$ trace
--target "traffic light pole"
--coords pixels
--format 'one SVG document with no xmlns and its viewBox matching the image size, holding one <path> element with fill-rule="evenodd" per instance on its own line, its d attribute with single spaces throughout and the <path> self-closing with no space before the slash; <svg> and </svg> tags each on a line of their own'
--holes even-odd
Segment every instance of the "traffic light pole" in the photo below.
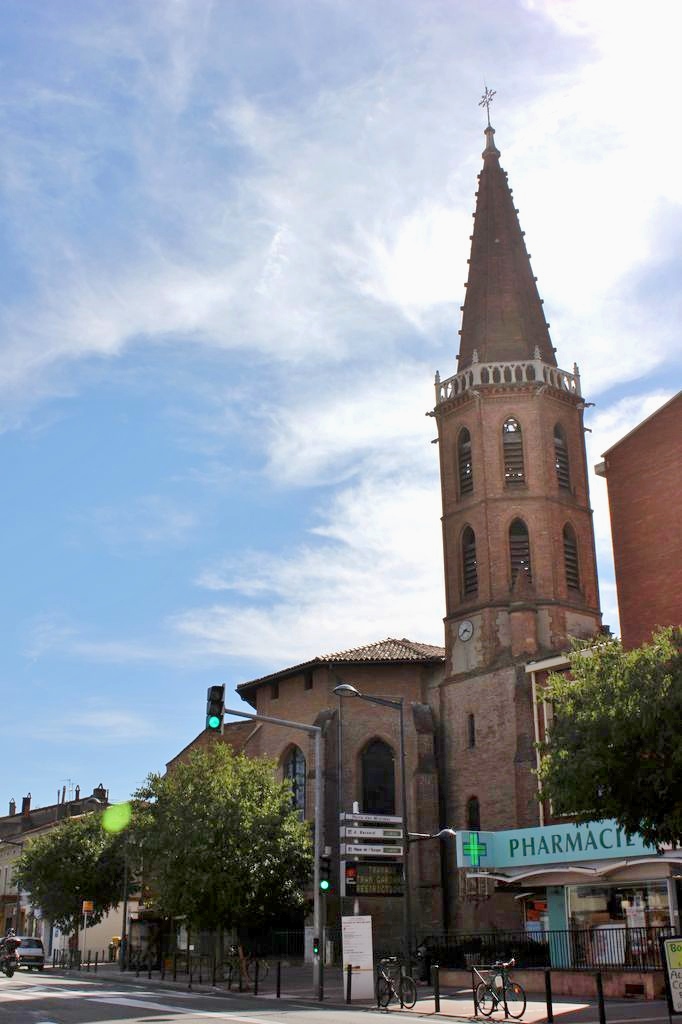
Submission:
<svg viewBox="0 0 682 1024">
<path fill-rule="evenodd" d="M 324 810 L 322 753 L 322 727 L 284 720 L 278 718 L 231 709 L 224 708 L 225 713 L 239 717 L 305 731 L 314 736 L 315 776 L 314 807 L 315 811 L 314 835 L 313 922 L 314 935 L 320 938 L 320 952 L 313 956 L 313 984 L 322 999 L 321 977 L 322 979 L 321 962 L 324 952 L 324 939 L 322 915 L 322 896 L 320 888 L 320 861 L 323 850 Z"/>
</svg>

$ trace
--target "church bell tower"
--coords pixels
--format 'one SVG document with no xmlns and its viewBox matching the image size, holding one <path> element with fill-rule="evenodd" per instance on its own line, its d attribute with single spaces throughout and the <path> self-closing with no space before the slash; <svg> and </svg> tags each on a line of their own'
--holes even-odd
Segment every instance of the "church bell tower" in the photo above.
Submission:
<svg viewBox="0 0 682 1024">
<path fill-rule="evenodd" d="M 533 710 L 526 663 L 566 651 L 572 637 L 592 638 L 601 628 L 592 516 L 589 501 L 580 376 L 575 365 L 570 371 L 559 368 L 507 178 L 489 120 L 478 188 L 456 372 L 442 380 L 437 373 L 435 415 L 439 438 L 446 607 L 445 624 L 446 678 L 440 694 L 448 824 L 461 828 L 498 829 L 538 825 L 539 807 L 536 797 Z"/>
</svg>

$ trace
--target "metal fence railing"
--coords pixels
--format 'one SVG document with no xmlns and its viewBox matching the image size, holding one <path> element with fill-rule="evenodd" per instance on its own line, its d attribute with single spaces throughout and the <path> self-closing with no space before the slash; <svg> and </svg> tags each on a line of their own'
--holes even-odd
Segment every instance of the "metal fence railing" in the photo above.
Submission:
<svg viewBox="0 0 682 1024">
<path fill-rule="evenodd" d="M 651 927 L 633 928 L 609 925 L 567 930 L 503 931 L 480 933 L 438 933 L 425 936 L 422 941 L 430 961 L 445 967 L 468 969 L 474 963 L 488 963 L 514 956 L 518 966 L 533 968 L 596 970 L 603 968 L 646 971 L 661 969 L 660 938 L 673 934 L 671 927 Z"/>
</svg>

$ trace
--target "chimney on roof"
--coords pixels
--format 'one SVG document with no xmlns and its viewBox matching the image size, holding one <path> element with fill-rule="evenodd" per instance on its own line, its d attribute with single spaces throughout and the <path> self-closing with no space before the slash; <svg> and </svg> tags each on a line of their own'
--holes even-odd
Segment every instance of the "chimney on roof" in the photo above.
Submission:
<svg viewBox="0 0 682 1024">
<path fill-rule="evenodd" d="M 92 796 L 101 801 L 106 803 L 107 797 L 107 790 L 104 788 L 102 783 L 100 783 L 99 786 L 94 788 L 93 791 Z"/>
<path fill-rule="evenodd" d="M 80 798 L 80 786 L 76 784 L 75 791 L 75 796 L 74 798 L 77 802 Z"/>
<path fill-rule="evenodd" d="M 13 815 L 16 814 L 16 803 L 14 799 L 12 798 L 9 803 L 9 815 Z"/>
<path fill-rule="evenodd" d="M 22 798 L 22 815 L 27 817 L 30 813 L 31 801 L 31 795 L 30 791 L 27 795 Z"/>
</svg>

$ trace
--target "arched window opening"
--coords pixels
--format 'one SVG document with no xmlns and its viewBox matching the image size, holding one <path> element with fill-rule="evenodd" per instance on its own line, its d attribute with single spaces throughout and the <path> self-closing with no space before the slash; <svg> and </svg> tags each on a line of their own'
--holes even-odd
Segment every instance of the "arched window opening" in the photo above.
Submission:
<svg viewBox="0 0 682 1024">
<path fill-rule="evenodd" d="M 473 493 L 473 472 L 471 446 L 471 439 L 469 430 L 465 428 L 460 433 L 458 443 L 458 464 L 459 486 L 460 497 Z"/>
<path fill-rule="evenodd" d="M 467 720 L 467 739 L 469 748 L 474 748 L 476 744 L 476 738 L 475 717 L 473 713 L 469 713 Z"/>
<path fill-rule="evenodd" d="M 298 810 L 301 819 L 305 818 L 306 782 L 306 762 L 302 751 L 297 747 L 293 747 L 289 753 L 284 763 L 284 778 L 291 780 L 292 790 L 292 801 L 294 808 Z"/>
<path fill-rule="evenodd" d="M 468 798 L 466 810 L 467 828 L 473 831 L 477 831 L 481 829 L 480 818 L 480 806 L 478 798 L 474 796 Z"/>
<path fill-rule="evenodd" d="M 393 749 L 382 741 L 375 739 L 368 744 L 362 754 L 362 809 L 364 813 L 385 814 L 395 814 L 395 774 Z"/>
<path fill-rule="evenodd" d="M 476 596 L 478 590 L 477 562 L 476 553 L 476 540 L 474 532 L 470 527 L 466 527 L 462 535 L 462 578 L 463 584 L 462 588 L 464 597 Z"/>
<path fill-rule="evenodd" d="M 567 443 L 564 431 L 560 424 L 556 424 L 554 431 L 554 441 L 555 465 L 558 484 L 562 488 L 570 490 L 570 474 Z"/>
<path fill-rule="evenodd" d="M 565 573 L 567 586 L 571 589 L 580 590 L 580 581 L 577 540 L 575 532 L 570 524 L 565 524 L 563 531 L 563 538 Z"/>
<path fill-rule="evenodd" d="M 503 425 L 503 448 L 505 484 L 512 486 L 525 483 L 522 431 L 518 421 L 513 418 L 508 418 Z"/>
<path fill-rule="evenodd" d="M 529 538 L 528 530 L 525 523 L 519 519 L 515 519 L 512 523 L 509 530 L 509 543 L 511 574 L 511 581 L 513 587 L 519 572 L 526 570 L 530 581 L 532 579 Z"/>
</svg>

